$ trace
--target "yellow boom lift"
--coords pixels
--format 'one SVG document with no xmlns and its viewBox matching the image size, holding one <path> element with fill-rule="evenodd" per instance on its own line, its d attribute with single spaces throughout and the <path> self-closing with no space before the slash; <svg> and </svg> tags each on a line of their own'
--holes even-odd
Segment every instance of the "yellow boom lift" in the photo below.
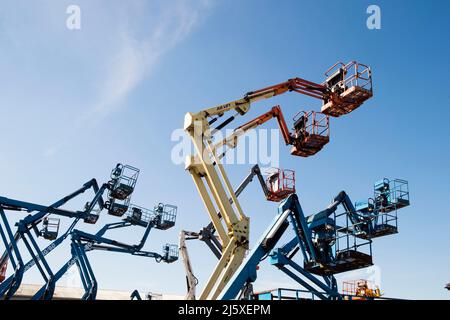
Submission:
<svg viewBox="0 0 450 320">
<path fill-rule="evenodd" d="M 252 103 L 292 91 L 323 100 L 322 112 L 327 115 L 337 117 L 348 113 L 359 107 L 366 100 L 372 96 L 371 68 L 353 61 L 345 65 L 341 63 L 336 64 L 326 72 L 328 77 L 322 85 L 299 78 L 295 78 L 279 84 L 248 93 L 243 98 L 200 111 L 196 113 L 186 113 L 184 121 L 184 129 L 191 138 L 197 154 L 186 157 L 186 167 L 193 179 L 222 245 L 222 255 L 199 298 L 203 300 L 217 298 L 227 283 L 241 264 L 249 247 L 249 219 L 243 212 L 220 160 L 223 154 L 217 154 L 223 143 L 213 144 L 213 135 L 232 122 L 236 117 L 246 115 Z M 227 112 L 234 112 L 233 115 L 214 128 L 210 127 Z M 311 152 L 292 153 L 301 156 L 310 156 Z M 223 219 L 219 218 L 218 211 Z"/>
</svg>

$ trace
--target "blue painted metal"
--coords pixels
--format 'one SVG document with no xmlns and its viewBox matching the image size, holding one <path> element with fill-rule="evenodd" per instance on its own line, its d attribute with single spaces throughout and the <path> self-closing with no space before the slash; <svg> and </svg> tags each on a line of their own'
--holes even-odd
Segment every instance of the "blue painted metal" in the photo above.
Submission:
<svg viewBox="0 0 450 320">
<path fill-rule="evenodd" d="M 323 281 L 293 261 L 291 256 L 288 258 L 285 252 L 280 247 L 270 253 L 270 263 L 289 276 L 315 296 L 321 299 L 335 299 L 341 297 L 337 291 L 337 283 L 334 276 L 329 276 L 323 277 Z M 295 274 L 294 271 L 298 271 L 299 275 Z M 294 270 L 292 271 L 287 267 L 290 267 Z M 309 284 L 313 283 L 315 286 Z M 307 279 L 310 283 L 306 281 Z"/>
<path fill-rule="evenodd" d="M 326 209 L 308 217 L 308 223 L 310 228 L 313 229 L 319 226 L 326 225 L 327 223 L 332 224 L 335 222 L 332 216 L 336 211 L 340 205 L 344 208 L 346 216 L 348 216 L 351 223 L 354 227 L 356 232 L 367 232 L 367 224 L 364 222 L 367 220 L 365 216 L 360 213 L 354 206 L 352 202 L 349 197 L 345 191 L 341 191 L 333 200 L 333 201 Z"/>
<path fill-rule="evenodd" d="M 304 268 L 311 273 L 325 277 L 331 276 L 337 273 L 363 268 L 372 265 L 372 259 L 371 240 L 365 236 L 369 233 L 368 218 L 356 210 L 347 194 L 342 190 L 327 208 L 314 215 L 307 217 L 308 227 L 312 234 L 316 254 L 316 258 L 312 257 L 305 257 L 304 262 Z M 336 212 L 341 205 L 344 209 L 344 212 Z"/>
<path fill-rule="evenodd" d="M 142 298 L 138 290 L 135 290 L 131 293 L 130 298 L 132 300 L 142 300 Z"/>
<path fill-rule="evenodd" d="M 397 212 L 398 210 L 410 205 L 409 194 L 409 186 L 407 181 L 399 179 L 389 180 L 391 179 L 384 178 L 374 183 L 374 197 L 367 200 L 355 202 L 355 207 L 360 213 L 366 217 L 367 231 L 361 237 L 370 239 L 397 233 L 398 231 L 398 219 Z"/>
<path fill-rule="evenodd" d="M 91 212 L 97 203 L 101 207 L 103 204 L 102 194 L 104 189 L 98 187 L 96 180 L 92 179 L 76 191 L 54 203 L 50 206 L 46 206 L 17 200 L 0 197 L 0 209 L 2 213 L 3 226 L 0 225 L 0 234 L 5 227 L 9 240 L 2 236 L 2 239 L 6 249 L 0 260 L 1 265 L 10 260 L 14 270 L 14 274 L 0 284 L 0 295 L 6 299 L 10 299 L 20 286 L 24 273 L 32 267 L 36 265 L 44 280 L 47 280 L 52 274 L 50 267 L 45 259 L 45 255 L 51 251 L 63 241 L 67 237 L 67 233 L 53 243 L 52 250 L 48 250 L 49 247 L 41 251 L 30 231 L 35 231 L 36 235 L 40 237 L 41 233 L 36 226 L 43 221 L 51 214 L 74 218 L 77 223 L 81 218 L 89 223 L 97 220 L 98 215 Z M 71 211 L 58 208 L 91 188 L 96 192 L 92 203 L 86 211 Z M 10 226 L 3 209 L 8 210 L 34 212 L 38 212 L 22 219 L 16 224 L 17 230 L 13 236 Z M 32 262 L 24 264 L 17 245 L 21 239 L 32 258 Z"/>
<path fill-rule="evenodd" d="M 257 267 L 261 260 L 269 255 L 271 263 L 275 265 L 302 285 L 319 297 L 324 299 L 338 296 L 336 282 L 333 278 L 324 283 L 291 261 L 291 255 L 295 254 L 297 249 L 300 248 L 306 261 L 316 261 L 318 258 L 317 253 L 317 249 L 313 241 L 313 236 L 306 219 L 304 215 L 296 194 L 294 194 L 282 201 L 278 209 L 278 213 L 274 220 L 266 230 L 261 238 L 247 257 L 247 259 L 236 272 L 223 291 L 219 299 L 226 300 L 235 299 L 243 288 L 256 280 L 257 276 Z M 295 237 L 283 247 L 274 250 L 276 245 L 289 226 L 294 230 Z M 289 265 L 299 272 L 310 281 L 319 286 L 322 290 L 326 292 L 326 295 L 314 288 L 287 269 L 284 265 Z"/>
<path fill-rule="evenodd" d="M 273 300 L 272 297 L 272 293 L 270 292 L 265 292 L 267 293 L 262 293 L 258 295 L 258 300 Z"/>
<path fill-rule="evenodd" d="M 305 218 L 296 195 L 292 195 L 281 204 L 279 210 L 291 210 L 294 214 L 289 215 L 289 221 L 295 232 L 295 237 L 282 247 L 271 251 L 269 261 L 294 280 L 315 297 L 322 299 L 341 299 L 334 274 L 365 267 L 372 264 L 372 258 L 371 239 L 397 232 L 397 225 L 388 225 L 392 221 L 396 221 L 397 210 L 409 205 L 409 190 L 407 181 L 398 179 L 390 180 L 386 178 L 374 183 L 374 199 L 357 202 L 354 207 L 347 194 L 343 190 L 334 198 L 333 203 L 324 210 L 318 213 Z M 272 291 L 263 293 L 256 298 L 265 299 L 282 298 L 279 290 L 275 296 Z M 302 252 L 304 265 L 300 266 L 292 260 L 298 251 Z M 336 212 L 340 204 L 345 208 L 343 213 Z M 368 252 L 360 251 L 363 246 L 368 246 Z M 307 239 L 313 239 L 313 244 Z M 323 276 L 321 280 L 317 275 Z"/>
<path fill-rule="evenodd" d="M 284 211 L 279 209 L 278 214 L 263 234 L 263 235 L 249 254 L 245 263 L 243 263 L 233 276 L 224 289 L 219 297 L 220 300 L 226 300 L 235 299 L 246 284 L 254 282 L 257 277 L 257 266 L 260 262 L 270 251 L 276 244 L 287 228 L 288 227 L 287 216 L 289 215 L 289 211 Z"/>
<path fill-rule="evenodd" d="M 52 277 L 47 280 L 45 285 L 34 295 L 33 300 L 48 300 L 52 299 L 56 285 L 59 279 L 75 264 L 78 268 L 81 279 L 85 292 L 81 300 L 95 300 L 97 292 L 97 282 L 88 258 L 85 252 L 96 250 L 102 250 L 123 253 L 150 258 L 154 258 L 156 262 L 161 262 L 172 263 L 178 259 L 178 250 L 177 246 L 166 244 L 163 248 L 163 254 L 142 250 L 148 238 L 150 232 L 153 228 L 164 230 L 168 229 L 168 222 L 175 222 L 177 208 L 175 206 L 159 204 L 153 211 L 137 206 L 131 205 L 123 221 L 115 223 L 111 223 L 104 226 L 95 234 L 91 234 L 80 230 L 74 229 L 71 233 L 71 257 Z M 141 240 L 138 244 L 132 245 L 123 243 L 103 236 L 109 230 L 129 227 L 131 226 L 141 226 L 146 228 Z M 136 216 L 136 208 L 140 209 L 140 215 Z"/>
<path fill-rule="evenodd" d="M 340 298 L 336 280 L 333 274 L 366 267 L 372 265 L 372 255 L 370 235 L 371 218 L 356 209 L 346 193 L 342 190 L 327 208 L 313 215 L 306 217 L 302 209 L 297 195 L 293 194 L 280 203 L 277 216 L 250 253 L 245 263 L 239 268 L 222 293 L 220 299 L 235 299 L 241 289 L 255 281 L 257 276 L 256 272 L 258 263 L 269 254 L 270 262 L 297 282 L 309 292 L 321 299 L 335 299 Z M 294 237 L 282 247 L 274 249 L 277 242 L 285 232 L 289 224 L 294 232 Z M 299 250 L 303 257 L 303 266 L 299 265 L 292 260 Z M 344 213 L 336 213 L 339 206 L 344 207 Z M 364 246 L 368 247 L 368 253 L 360 250 Z"/>
<path fill-rule="evenodd" d="M 296 289 L 280 288 L 275 289 L 261 292 L 255 293 L 255 299 L 258 300 L 300 300 L 305 299 L 310 300 L 314 300 L 318 298 L 314 293 L 308 290 Z"/>
<path fill-rule="evenodd" d="M 54 276 L 45 256 L 64 241 L 77 222 L 81 219 L 86 223 L 94 224 L 98 220 L 99 212 L 105 208 L 111 213 L 114 201 L 119 200 L 127 205 L 124 211 L 128 209 L 129 201 L 131 194 L 134 190 L 139 173 L 139 169 L 126 165 L 119 164 L 112 170 L 111 180 L 99 187 L 95 179 L 90 180 L 79 189 L 49 206 L 41 205 L 28 202 L 0 197 L 0 208 L 3 225 L 0 223 L 0 235 L 5 247 L 5 251 L 0 259 L 0 266 L 4 266 L 10 259 L 14 274 L 0 284 L 0 297 L 10 299 L 20 286 L 24 273 L 35 265 L 46 283 Z M 53 243 L 54 247 L 49 246 L 41 251 L 31 232 L 34 231 L 37 237 L 42 236 L 47 239 L 52 240 L 57 238 L 57 232 L 59 228 L 59 219 L 57 225 L 57 230 L 49 231 L 49 215 L 56 215 L 76 219 L 65 234 Z M 93 200 L 87 203 L 83 211 L 72 211 L 59 208 L 91 188 L 95 194 Z M 9 224 L 3 210 L 24 211 L 31 213 L 38 212 L 29 215 L 17 223 L 17 232 L 13 235 Z M 32 262 L 24 264 L 17 245 L 21 239 L 32 258 Z M 103 194 L 108 189 L 108 201 L 103 201 Z M 37 227 L 41 222 L 45 227 L 39 231 Z"/>
<path fill-rule="evenodd" d="M 17 281 L 16 279 L 19 275 L 21 279 L 24 273 L 36 265 L 36 259 L 32 259 L 26 263 L 23 268 L 23 272 L 18 274 L 14 273 L 8 278 L 4 280 L 0 286 L 1 292 L 5 292 L 11 290 L 8 294 L 8 297 L 10 297 L 16 292 L 11 288 L 15 288 L 15 284 Z M 79 219 L 75 219 L 72 223 L 63 235 L 62 235 L 41 251 L 43 256 L 45 256 L 62 244 L 65 239 L 66 239 L 77 223 L 78 223 Z"/>
<path fill-rule="evenodd" d="M 290 225 L 294 231 L 294 235 L 293 239 L 280 248 L 273 249 L 269 256 L 269 262 L 285 273 L 318 298 L 323 299 L 331 299 L 338 298 L 337 285 L 335 278 L 331 275 L 323 275 L 319 277 L 297 264 L 292 260 L 298 251 L 302 253 L 304 265 L 313 266 L 320 266 L 332 258 L 333 252 L 330 247 L 324 239 L 331 234 L 326 231 L 321 230 L 322 226 L 333 226 L 334 222 L 329 217 L 334 211 L 337 206 L 336 201 L 346 198 L 341 195 L 340 199 L 335 198 L 333 205 L 313 216 L 305 217 L 297 195 L 293 195 L 280 204 L 281 209 L 291 213 L 289 216 Z M 294 270 L 300 274 L 295 274 Z M 291 267 L 293 271 L 287 268 Z"/>
<path fill-rule="evenodd" d="M 119 163 L 112 171 L 110 175 L 111 179 L 108 186 L 108 199 L 106 206 L 109 214 L 114 216 L 118 216 L 120 217 L 127 212 L 130 202 L 131 194 L 133 193 L 139 174 L 139 169 L 128 165 L 123 165 Z"/>
</svg>

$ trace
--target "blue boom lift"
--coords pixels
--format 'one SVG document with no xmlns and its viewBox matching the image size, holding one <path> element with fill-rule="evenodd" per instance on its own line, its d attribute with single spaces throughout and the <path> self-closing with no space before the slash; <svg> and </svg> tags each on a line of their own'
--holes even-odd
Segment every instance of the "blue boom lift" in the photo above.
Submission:
<svg viewBox="0 0 450 320">
<path fill-rule="evenodd" d="M 250 253 L 246 261 L 238 270 L 225 288 L 220 298 L 225 300 L 239 298 L 253 298 L 246 289 L 257 279 L 257 268 L 260 262 L 268 257 L 271 264 L 275 266 L 301 285 L 311 295 L 320 299 L 341 299 L 334 274 L 364 268 L 372 265 L 372 258 L 371 239 L 381 236 L 379 230 L 392 230 L 393 225 L 392 220 L 394 211 L 409 205 L 409 196 L 408 185 L 406 181 L 397 179 L 392 182 L 385 178 L 382 190 L 378 181 L 375 185 L 375 194 L 381 197 L 375 197 L 375 201 L 369 202 L 374 204 L 369 211 L 360 205 L 360 211 L 354 207 L 347 194 L 343 191 L 336 196 L 330 206 L 316 214 L 306 217 L 303 212 L 296 194 L 291 195 L 280 204 L 277 215 L 274 220 Z M 295 235 L 291 241 L 279 248 L 275 247 L 290 225 Z M 303 256 L 303 267 L 293 261 L 294 256 L 300 251 Z M 255 298 L 262 299 L 273 298 L 272 292 L 266 292 Z M 344 213 L 336 213 L 339 206 L 344 208 Z M 383 231 L 386 235 L 394 232 Z"/>
<path fill-rule="evenodd" d="M 105 208 L 113 215 L 118 215 L 119 211 L 125 212 L 128 208 L 130 196 L 133 191 L 139 174 L 139 170 L 127 165 L 117 164 L 111 174 L 111 180 L 99 187 L 97 181 L 93 179 L 86 183 L 79 189 L 49 206 L 45 206 L 17 200 L 0 197 L 0 215 L 4 226 L 0 225 L 0 235 L 5 246 L 5 251 L 0 259 L 0 268 L 5 270 L 9 260 L 15 272 L 8 279 L 0 279 L 0 295 L 6 299 L 10 299 L 20 286 L 24 273 L 36 265 L 45 282 L 52 278 L 53 274 L 45 258 L 46 255 L 57 247 L 66 239 L 81 218 L 85 223 L 94 224 L 98 221 L 100 211 Z M 87 203 L 83 211 L 73 211 L 62 209 L 61 206 L 92 188 L 95 194 L 93 200 Z M 17 231 L 13 234 L 4 210 L 34 212 L 16 223 Z M 60 220 L 56 218 L 51 218 L 50 215 L 56 215 L 73 218 L 73 222 L 62 236 L 58 238 Z M 21 239 L 33 259 L 25 264 L 17 245 Z M 54 241 L 43 250 L 40 249 L 31 231 L 38 237 Z M 105 190 L 109 190 L 107 202 L 102 199 Z M 42 229 L 37 228 L 42 223 Z"/>
<path fill-rule="evenodd" d="M 388 235 L 398 233 L 398 221 L 397 210 L 407 206 L 409 206 L 409 189 L 408 182 L 404 180 L 398 179 L 390 180 L 385 178 L 374 183 L 374 197 L 370 198 L 366 201 L 357 201 L 354 208 L 365 216 L 370 216 L 371 220 L 368 226 L 368 235 L 370 238 L 374 238 Z"/>
<path fill-rule="evenodd" d="M 39 291 L 34 295 L 33 300 L 48 300 L 52 299 L 55 289 L 57 281 L 75 264 L 77 265 L 84 290 L 86 290 L 81 300 L 95 300 L 97 292 L 97 282 L 93 270 L 86 254 L 87 251 L 98 250 L 103 250 L 128 254 L 145 257 L 153 258 L 158 262 L 172 263 L 178 259 L 178 247 L 175 245 L 166 244 L 163 248 L 162 254 L 141 250 L 146 242 L 151 229 L 167 230 L 175 225 L 177 206 L 159 204 L 152 210 L 147 209 L 134 205 L 130 205 L 125 216 L 121 222 L 107 224 L 95 234 L 90 234 L 76 229 L 71 232 L 71 257 Z M 131 226 L 140 226 L 146 228 L 143 236 L 139 244 L 135 245 L 125 244 L 109 238 L 105 238 L 104 235 L 108 230 L 130 227 Z"/>
</svg>

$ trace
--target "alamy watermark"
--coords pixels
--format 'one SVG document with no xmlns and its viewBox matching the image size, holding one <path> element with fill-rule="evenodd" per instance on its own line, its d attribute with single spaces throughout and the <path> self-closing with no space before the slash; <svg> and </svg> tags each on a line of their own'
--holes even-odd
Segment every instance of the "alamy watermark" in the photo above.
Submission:
<svg viewBox="0 0 450 320">
<path fill-rule="evenodd" d="M 68 16 L 66 20 L 66 25 L 67 29 L 72 30 L 80 30 L 81 28 L 81 10 L 80 6 L 76 5 L 69 5 L 66 10 L 66 13 Z"/>
<path fill-rule="evenodd" d="M 203 161 L 209 164 L 213 164 L 218 160 L 223 164 L 231 165 L 252 164 L 258 164 L 269 167 L 279 167 L 279 160 L 280 147 L 279 143 L 280 137 L 280 133 L 278 129 L 254 129 L 247 132 L 241 132 L 230 129 L 225 130 L 224 132 L 218 131 L 213 134 L 208 130 L 204 132 L 201 131 L 201 121 L 198 125 L 194 124 L 194 135 L 197 145 L 204 146 L 203 142 L 207 141 L 210 147 L 215 147 L 214 153 L 217 157 L 211 157 L 212 153 L 210 148 L 206 147 L 201 150 Z M 199 153 L 195 150 L 193 141 L 183 129 L 175 129 L 171 135 L 171 141 L 175 143 L 171 151 L 171 159 L 173 164 L 180 165 L 185 163 L 186 157 L 197 154 L 193 161 L 200 164 Z"/>
<path fill-rule="evenodd" d="M 381 10 L 379 6 L 377 5 L 369 5 L 367 8 L 366 13 L 370 15 L 369 16 L 366 21 L 366 25 L 369 30 L 377 30 L 381 29 Z"/>
<path fill-rule="evenodd" d="M 65 287 L 78 288 L 80 288 L 82 285 L 81 277 L 79 268 L 74 268 L 72 267 L 78 263 L 79 263 L 79 257 L 75 256 L 71 258 L 67 264 L 67 270 L 65 276 Z M 89 242 L 90 243 L 86 243 L 82 249 L 86 252 L 92 250 L 93 243 Z"/>
<path fill-rule="evenodd" d="M 66 26 L 68 30 L 81 30 L 81 9 L 79 5 L 71 4 L 66 9 L 66 13 L 68 16 L 66 20 Z M 380 6 L 372 4 L 367 7 L 366 12 L 369 15 L 366 21 L 366 25 L 368 29 L 373 30 L 381 30 L 381 10 Z"/>
</svg>

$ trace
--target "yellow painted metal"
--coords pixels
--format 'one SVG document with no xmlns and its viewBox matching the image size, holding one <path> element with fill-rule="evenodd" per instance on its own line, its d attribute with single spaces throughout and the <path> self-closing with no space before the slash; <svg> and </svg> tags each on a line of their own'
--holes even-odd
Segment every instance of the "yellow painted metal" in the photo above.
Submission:
<svg viewBox="0 0 450 320">
<path fill-rule="evenodd" d="M 185 115 L 185 129 L 190 136 L 197 152 L 196 156 L 189 156 L 186 162 L 186 168 L 190 173 L 217 232 L 223 248 L 222 256 L 201 294 L 199 299 L 216 299 L 242 262 L 249 247 L 249 220 L 243 212 L 220 160 L 214 151 L 212 143 L 205 133 L 209 128 L 205 115 L 216 114 L 237 108 L 235 102 L 225 107 L 215 107 L 195 115 L 191 113 Z M 220 213 L 226 226 L 226 231 L 217 213 L 217 208 Z M 240 113 L 248 110 L 248 103 L 244 103 Z"/>
<path fill-rule="evenodd" d="M 192 139 L 196 152 L 196 156 L 188 156 L 186 160 L 186 169 L 191 175 L 221 242 L 223 250 L 222 255 L 200 296 L 200 300 L 216 299 L 241 264 L 249 247 L 249 219 L 243 212 L 220 160 L 222 156 L 215 154 L 220 144 L 214 145 L 211 140 L 211 131 L 207 117 L 223 116 L 226 112 L 235 111 L 242 116 L 249 111 L 251 103 L 289 91 L 287 88 L 266 91 L 262 93 L 248 95 L 244 98 L 210 108 L 197 113 L 188 112 L 185 116 L 184 123 L 184 129 Z M 226 230 L 217 214 L 217 210 L 222 215 Z"/>
</svg>

